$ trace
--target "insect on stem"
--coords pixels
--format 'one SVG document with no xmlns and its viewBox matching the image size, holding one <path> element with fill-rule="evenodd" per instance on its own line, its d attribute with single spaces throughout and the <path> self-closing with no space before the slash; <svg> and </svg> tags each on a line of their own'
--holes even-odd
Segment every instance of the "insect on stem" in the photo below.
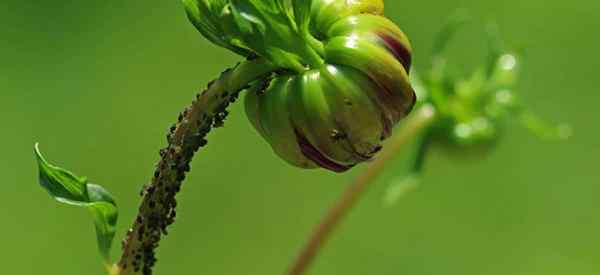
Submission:
<svg viewBox="0 0 600 275">
<path fill-rule="evenodd" d="M 111 270 L 111 275 L 142 274 L 147 275 L 152 273 L 152 269 L 156 261 L 155 252 L 163 235 L 167 235 L 167 227 L 175 221 L 177 204 L 176 197 L 181 188 L 182 183 L 190 169 L 190 162 L 197 151 L 207 144 L 206 136 L 212 128 L 221 127 L 228 113 L 225 109 L 237 99 L 240 92 L 248 87 L 249 83 L 271 73 L 275 69 L 271 64 L 263 59 L 254 59 L 239 64 L 235 67 L 222 73 L 218 79 L 210 83 L 204 92 L 200 93 L 189 107 L 179 115 L 177 123 L 171 128 L 167 137 L 168 146 L 160 151 L 161 159 L 157 165 L 151 183 L 142 189 L 142 201 L 136 218 L 123 243 L 123 253 L 117 267 Z"/>
</svg>

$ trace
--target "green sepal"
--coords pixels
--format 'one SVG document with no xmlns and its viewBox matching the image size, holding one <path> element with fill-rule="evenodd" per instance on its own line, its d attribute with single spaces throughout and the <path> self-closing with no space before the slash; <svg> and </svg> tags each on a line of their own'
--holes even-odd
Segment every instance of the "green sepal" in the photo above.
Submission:
<svg viewBox="0 0 600 275">
<path fill-rule="evenodd" d="M 297 1 L 293 1 L 293 4 L 294 18 L 297 26 L 304 31 L 308 31 L 308 30 L 310 23 L 311 12 L 312 4 L 313 0 L 307 0 L 299 1 L 295 0 Z"/>
<path fill-rule="evenodd" d="M 259 56 L 265 58 L 279 67 L 299 72 L 303 72 L 308 65 L 318 67 L 324 63 L 318 52 L 321 46 L 307 31 L 310 17 L 310 1 L 272 0 L 183 0 L 189 19 L 203 35 L 212 42 L 247 57 Z M 299 17 L 294 16 L 297 11 Z"/>
<path fill-rule="evenodd" d="M 53 165 L 46 161 L 40 152 L 38 144 L 36 144 L 34 150 L 38 164 L 39 170 L 39 181 L 41 186 L 56 200 L 62 203 L 72 205 L 84 207 L 91 211 L 95 225 L 99 252 L 107 265 L 110 261 L 110 251 L 115 234 L 118 215 L 117 206 L 111 194 L 101 186 L 89 183 L 85 177 L 78 177 L 71 172 L 59 167 Z"/>
<path fill-rule="evenodd" d="M 226 48 L 236 53 L 246 57 L 252 55 L 252 52 L 236 43 L 237 39 L 230 34 L 226 33 L 225 27 L 230 24 L 231 18 L 227 11 L 228 7 L 228 0 L 182 0 L 187 16 L 190 21 L 203 36 L 216 45 Z"/>
</svg>

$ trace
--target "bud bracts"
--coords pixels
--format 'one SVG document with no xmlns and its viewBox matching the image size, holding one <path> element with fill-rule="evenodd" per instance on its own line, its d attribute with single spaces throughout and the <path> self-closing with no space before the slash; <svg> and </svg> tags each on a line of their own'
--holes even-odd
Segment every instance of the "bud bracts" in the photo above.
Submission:
<svg viewBox="0 0 600 275">
<path fill-rule="evenodd" d="M 269 78 L 255 82 L 246 97 L 246 108 L 249 119 L 257 130 L 269 143 L 277 154 L 292 165 L 307 168 L 321 167 L 337 172 L 342 172 L 373 157 L 381 148 L 381 141 L 391 134 L 392 127 L 410 112 L 415 102 L 415 96 L 408 77 L 411 64 L 411 46 L 406 36 L 396 25 L 383 16 L 383 2 L 375 0 L 315 0 L 300 4 L 282 0 L 280 6 L 292 5 L 290 27 L 297 34 L 288 41 L 294 45 L 285 46 L 287 40 L 271 39 L 278 41 L 278 49 L 265 51 L 257 48 L 256 40 L 268 41 L 269 35 L 285 37 L 273 27 L 273 34 L 268 33 L 245 36 L 247 41 L 235 44 L 238 53 L 248 51 L 282 67 Z M 236 32 L 214 34 L 212 40 L 216 37 L 223 37 L 218 41 L 228 41 L 232 37 L 240 37 Z M 266 26 L 282 26 L 276 22 L 263 18 Z M 287 60 L 274 60 L 276 55 L 294 57 Z M 265 12 L 253 17 L 261 19 Z M 303 19 L 293 17 L 302 14 Z"/>
</svg>

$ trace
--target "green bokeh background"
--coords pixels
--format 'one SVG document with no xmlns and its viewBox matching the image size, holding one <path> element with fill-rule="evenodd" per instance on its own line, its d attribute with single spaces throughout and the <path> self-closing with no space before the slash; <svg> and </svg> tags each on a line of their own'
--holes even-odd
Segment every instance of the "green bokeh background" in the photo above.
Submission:
<svg viewBox="0 0 600 275">
<path fill-rule="evenodd" d="M 387 14 L 408 33 L 414 45 L 417 68 L 427 66 L 433 36 L 453 10 L 460 7 L 470 9 L 475 22 L 459 34 L 449 52 L 456 66 L 467 71 L 482 60 L 484 23 L 495 19 L 508 44 L 528 49 L 519 90 L 536 112 L 553 122 L 570 122 L 576 133 L 568 142 L 547 142 L 536 139 L 515 124 L 493 153 L 477 158 L 463 158 L 435 148 L 429 155 L 424 185 L 393 208 L 383 208 L 381 199 L 388 183 L 403 173 L 401 160 L 392 165 L 328 245 L 309 274 L 319 275 L 410 274 L 510 275 L 600 274 L 600 153 L 598 55 L 600 21 L 597 14 L 600 2 L 588 0 L 420 1 L 387 1 Z M 32 147 L 38 140 L 49 159 L 109 188 L 120 204 L 119 240 L 122 236 L 137 210 L 139 188 L 149 180 L 167 129 L 179 111 L 191 101 L 195 91 L 240 58 L 209 44 L 188 24 L 179 1 L 22 1 L 4 0 L 0 2 L 0 101 L 1 149 L 0 254 L 2 274 L 103 274 L 89 214 L 81 209 L 56 204 L 38 185 Z M 235 105 L 225 127 L 211 134 L 208 148 L 198 155 L 180 198 L 179 218 L 159 250 L 156 274 L 237 274 L 252 275 L 281 274 L 319 217 L 361 168 L 344 175 L 295 169 L 280 161 L 246 121 L 241 103 Z"/>
</svg>

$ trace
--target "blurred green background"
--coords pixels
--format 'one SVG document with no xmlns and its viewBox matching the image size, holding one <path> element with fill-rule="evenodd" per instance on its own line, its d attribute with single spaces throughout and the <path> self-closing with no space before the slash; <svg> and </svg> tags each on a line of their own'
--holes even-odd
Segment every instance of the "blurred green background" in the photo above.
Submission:
<svg viewBox="0 0 600 275">
<path fill-rule="evenodd" d="M 464 158 L 436 148 L 429 154 L 424 185 L 392 208 L 382 207 L 382 196 L 389 182 L 403 174 L 401 158 L 394 164 L 342 227 L 311 270 L 310 274 L 412 274 L 509 275 L 600 274 L 600 178 L 598 170 L 600 152 L 598 56 L 600 2 L 588 0 L 422 1 L 386 1 L 387 14 L 405 30 L 414 44 L 417 69 L 427 65 L 433 36 L 456 7 L 468 8 L 475 22 L 460 32 L 449 52 L 454 63 L 467 72 L 484 59 L 484 23 L 495 20 L 508 44 L 528 49 L 519 91 L 536 112 L 551 121 L 571 123 L 576 135 L 567 142 L 542 142 L 515 124 L 493 153 L 477 158 Z M 240 58 L 205 41 L 187 21 L 179 1 L 24 1 L 0 0 L 0 101 L 2 198 L 0 202 L 2 274 L 103 274 L 90 216 L 82 209 L 58 205 L 38 186 L 32 147 L 38 140 L 48 159 L 109 188 L 120 204 L 119 241 L 132 220 L 139 200 L 137 193 L 150 176 L 169 125 L 198 90 L 225 68 Z M 198 155 L 180 198 L 179 219 L 160 248 L 156 274 L 237 274 L 252 275 L 281 274 L 320 216 L 361 168 L 344 175 L 294 169 L 279 160 L 246 120 L 241 103 L 235 105 L 225 127 L 211 134 L 208 148 Z"/>
</svg>

